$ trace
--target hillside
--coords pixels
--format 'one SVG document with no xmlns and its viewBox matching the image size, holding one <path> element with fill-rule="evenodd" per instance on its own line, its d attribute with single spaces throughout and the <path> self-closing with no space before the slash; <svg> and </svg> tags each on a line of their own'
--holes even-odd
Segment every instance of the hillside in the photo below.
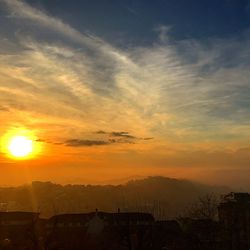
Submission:
<svg viewBox="0 0 250 250">
<path fill-rule="evenodd" d="M 2 210 L 40 211 L 42 216 L 48 217 L 54 214 L 63 213 L 74 213 L 94 211 L 96 209 L 106 211 L 117 211 L 118 207 L 122 211 L 137 211 L 153 213 L 157 218 L 170 218 L 178 215 L 184 211 L 187 206 L 191 204 L 200 196 L 210 193 L 218 195 L 229 192 L 229 188 L 223 187 L 203 185 L 186 180 L 182 180 L 156 176 L 157 177 L 148 177 L 144 179 L 130 181 L 123 185 L 67 185 L 63 186 L 58 184 L 54 184 L 50 182 L 34 182 L 30 185 L 10 188 L 0 188 L 0 199 Z"/>
</svg>

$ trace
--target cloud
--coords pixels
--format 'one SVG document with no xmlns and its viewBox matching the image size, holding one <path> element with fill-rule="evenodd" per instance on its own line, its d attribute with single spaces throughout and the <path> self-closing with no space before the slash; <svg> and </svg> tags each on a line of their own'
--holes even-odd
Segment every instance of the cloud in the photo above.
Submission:
<svg viewBox="0 0 250 250">
<path fill-rule="evenodd" d="M 63 145 L 76 147 L 87 146 L 96 146 L 113 144 L 122 143 L 133 144 L 138 140 L 149 140 L 152 138 L 138 138 L 129 134 L 129 132 L 123 132 L 125 131 L 117 132 L 108 132 L 101 130 L 97 130 L 99 131 L 94 132 L 94 134 L 103 136 L 103 140 L 92 140 L 74 139 L 70 139 L 65 141 Z"/>
<path fill-rule="evenodd" d="M 132 8 L 128 6 L 124 6 L 125 9 L 130 13 L 136 16 L 139 16 L 139 12 L 133 8 Z"/>
<path fill-rule="evenodd" d="M 127 60 L 122 53 L 121 55 L 118 50 L 111 46 L 100 38 L 89 33 L 82 34 L 77 30 L 68 24 L 64 22 L 60 19 L 52 16 L 38 9 L 34 8 L 28 4 L 24 1 L 14 0 L 1 0 L 1 2 L 5 3 L 8 9 L 10 10 L 11 14 L 8 18 L 22 18 L 24 22 L 30 20 L 48 30 L 52 30 L 57 32 L 71 39 L 75 42 L 77 42 L 87 47 L 102 53 L 107 57 L 107 56 L 118 61 L 123 62 Z"/>
<path fill-rule="evenodd" d="M 108 132 L 101 130 L 97 131 L 94 133 L 97 134 L 107 135 L 111 137 L 123 137 L 129 139 L 138 139 L 137 137 L 132 135 L 128 132 L 122 131 L 116 131 Z"/>
<path fill-rule="evenodd" d="M 168 34 L 171 29 L 171 27 L 163 25 L 161 25 L 156 28 L 155 29 L 156 33 L 157 31 L 159 35 L 159 40 L 161 43 L 165 43 L 168 42 L 169 37 Z"/>
<path fill-rule="evenodd" d="M 82 34 L 73 28 L 69 25 L 65 23 L 61 20 L 57 18 L 55 18 L 37 9 L 32 7 L 25 2 L 26 1 L 10 0 L 2 0 L 0 1 L 4 2 L 11 12 L 10 18 L 22 18 L 27 20 L 31 20 L 35 22 L 40 25 L 44 26 L 45 28 L 54 30 L 63 34 L 75 40 L 88 45 L 89 46 L 91 46 L 93 41 L 91 41 L 92 39 L 82 35 Z"/>
<path fill-rule="evenodd" d="M 241 34 L 240 38 L 219 39 L 174 41 L 166 37 L 169 28 L 162 26 L 158 29 L 162 40 L 146 46 L 135 46 L 118 49 L 96 36 L 80 32 L 62 20 L 43 11 L 30 6 L 26 2 L 14 0 L 1 0 L 7 5 L 10 16 L 5 20 L 16 31 L 21 24 L 23 30 L 9 34 L 3 31 L 0 35 L 0 44 L 4 53 L 0 53 L 0 91 L 1 99 L 0 104 L 10 111 L 5 119 L 6 124 L 19 123 L 31 127 L 38 126 L 54 138 L 62 134 L 62 138 L 82 138 L 82 134 L 91 131 L 99 131 L 95 134 L 91 133 L 85 141 L 103 141 L 108 144 L 118 142 L 146 143 L 152 137 L 156 139 L 150 143 L 156 147 L 172 143 L 184 148 L 191 146 L 201 147 L 202 143 L 212 142 L 222 146 L 229 143 L 232 148 L 235 141 L 248 145 L 250 134 L 249 106 L 250 94 L 249 79 L 250 75 L 249 64 L 250 38 L 248 34 Z"/>
<path fill-rule="evenodd" d="M 99 131 L 94 132 L 94 134 L 105 135 L 109 136 L 110 137 L 118 137 L 121 142 L 123 138 L 132 140 L 143 140 L 148 141 L 146 140 L 151 140 L 154 138 L 152 137 L 147 137 L 143 138 L 137 137 L 133 135 L 132 136 L 129 132 L 123 131 L 116 131 L 108 132 L 101 130 L 97 130 Z M 109 139 L 115 141 L 117 140 L 115 139 Z"/>
<path fill-rule="evenodd" d="M 136 139 L 136 137 L 129 134 L 129 132 L 111 132 L 110 135 L 114 137 L 123 137 L 131 139 Z"/>
<path fill-rule="evenodd" d="M 249 165 L 250 131 L 250 60 L 250 40 L 249 31 L 225 39 L 221 38 L 210 38 L 200 41 L 192 39 L 174 41 L 166 25 L 158 28 L 159 37 L 153 44 L 126 46 L 118 48 L 98 37 L 92 34 L 81 32 L 63 20 L 50 14 L 44 10 L 36 9 L 24 1 L 10 0 L 0 0 L 7 8 L 1 10 L 3 22 L 0 33 L 0 104 L 1 118 L 0 131 L 3 133 L 13 128 L 24 127 L 34 132 L 40 143 L 47 143 L 40 162 L 33 163 L 42 165 L 39 171 L 43 171 L 45 164 L 51 177 L 51 158 L 70 172 L 70 166 L 81 166 L 86 162 L 92 169 L 104 163 L 103 172 L 112 173 L 119 170 L 130 174 L 140 167 L 143 172 L 150 168 L 155 174 L 160 168 L 163 174 L 175 172 L 186 179 L 188 170 L 197 169 L 191 176 L 199 176 L 202 172 L 207 182 L 207 174 L 221 170 L 216 177 L 219 181 L 229 175 L 233 178 L 238 173 L 243 176 Z M 59 146 L 62 158 L 54 160 L 51 152 L 55 152 Z M 76 167 L 71 174 L 76 174 Z M 1 161 L 7 161 L 4 157 Z"/>
<path fill-rule="evenodd" d="M 95 146 L 106 145 L 110 144 L 109 142 L 96 140 L 85 140 L 75 139 L 71 139 L 66 141 L 65 140 L 65 144 L 66 146 L 75 147 L 91 146 Z"/>
</svg>

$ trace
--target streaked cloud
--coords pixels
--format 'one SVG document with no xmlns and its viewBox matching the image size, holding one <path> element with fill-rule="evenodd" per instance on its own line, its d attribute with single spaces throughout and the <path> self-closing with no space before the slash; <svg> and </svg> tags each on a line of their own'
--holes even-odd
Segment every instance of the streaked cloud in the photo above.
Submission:
<svg viewBox="0 0 250 250">
<path fill-rule="evenodd" d="M 250 64 L 249 60 L 250 50 L 250 37 L 248 33 L 226 39 L 209 39 L 205 41 L 188 40 L 174 41 L 168 34 L 169 27 L 163 26 L 158 27 L 159 39 L 152 44 L 144 47 L 130 46 L 125 49 L 117 48 L 91 33 L 82 33 L 62 20 L 29 5 L 25 1 L 9 0 L 0 0 L 6 11 L 5 20 L 16 33 L 10 33 L 4 29 L 0 34 L 0 109 L 2 116 L 1 130 L 4 131 L 10 127 L 22 125 L 33 129 L 39 128 L 38 137 L 72 147 L 113 145 L 106 150 L 112 154 L 117 151 L 119 153 L 139 154 L 142 160 L 148 152 L 154 156 L 163 155 L 170 151 L 179 159 L 178 164 L 159 156 L 161 166 L 177 165 L 186 162 L 188 157 L 195 163 L 196 159 L 212 157 L 219 163 L 219 157 L 210 154 L 218 149 L 226 154 L 227 150 L 238 150 L 249 147 L 250 129 Z M 237 157 L 237 162 L 241 167 L 242 163 Z M 21 23 L 23 30 L 17 29 Z"/>
<path fill-rule="evenodd" d="M 76 147 L 89 146 L 95 146 L 106 145 L 110 144 L 109 142 L 97 140 L 87 140 L 73 139 L 69 139 L 71 140 L 67 140 L 65 143 L 66 146 Z"/>
</svg>

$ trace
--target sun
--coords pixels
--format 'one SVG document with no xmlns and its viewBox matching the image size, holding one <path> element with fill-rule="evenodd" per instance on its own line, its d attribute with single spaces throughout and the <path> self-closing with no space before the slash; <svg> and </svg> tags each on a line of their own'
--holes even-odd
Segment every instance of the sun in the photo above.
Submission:
<svg viewBox="0 0 250 250">
<path fill-rule="evenodd" d="M 32 153 L 34 145 L 32 140 L 25 136 L 14 136 L 10 141 L 8 145 L 8 150 L 11 155 L 15 157 L 20 158 L 26 157 L 28 156 Z"/>
<path fill-rule="evenodd" d="M 36 158 L 40 156 L 43 145 L 43 143 L 39 141 L 39 138 L 35 135 L 35 131 L 30 130 L 26 129 L 18 128 L 17 129 L 13 129 L 6 132 L 0 139 L 0 153 L 4 153 L 7 157 L 12 159 L 15 160 L 27 160 Z"/>
</svg>

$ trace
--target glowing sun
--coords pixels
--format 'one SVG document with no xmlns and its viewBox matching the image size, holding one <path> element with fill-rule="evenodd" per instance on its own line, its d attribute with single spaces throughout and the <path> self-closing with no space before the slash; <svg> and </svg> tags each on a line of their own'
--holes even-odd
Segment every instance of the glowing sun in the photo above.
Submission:
<svg viewBox="0 0 250 250">
<path fill-rule="evenodd" d="M 39 157 L 42 149 L 43 147 L 43 142 L 39 140 L 39 138 L 35 135 L 35 131 L 30 130 L 23 128 L 15 128 L 17 129 L 12 129 L 8 131 L 1 137 L 0 138 L 0 154 L 3 153 L 9 158 L 10 158 L 14 160 L 27 160 Z"/>
<path fill-rule="evenodd" d="M 33 149 L 33 141 L 27 137 L 25 136 L 14 136 L 9 142 L 8 146 L 8 150 L 11 155 L 18 158 L 26 157 L 32 153 Z"/>
</svg>

